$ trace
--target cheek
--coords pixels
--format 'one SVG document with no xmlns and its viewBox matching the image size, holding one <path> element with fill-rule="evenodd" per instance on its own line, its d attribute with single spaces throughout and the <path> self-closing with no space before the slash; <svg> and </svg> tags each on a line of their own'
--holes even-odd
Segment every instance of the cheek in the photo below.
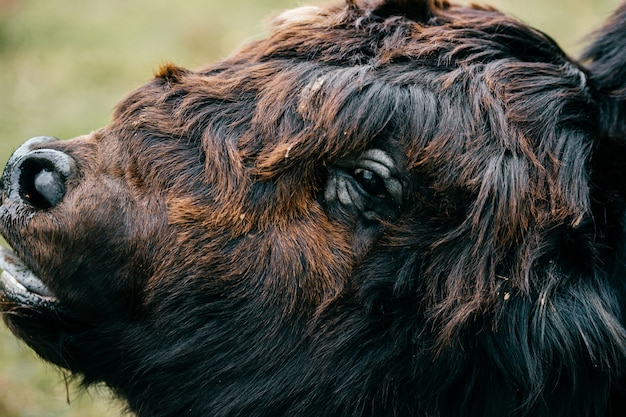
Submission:
<svg viewBox="0 0 626 417">
<path fill-rule="evenodd" d="M 232 224 L 225 224 L 223 217 L 218 226 L 202 219 L 211 219 L 210 209 L 194 218 L 182 216 L 183 212 L 190 216 L 199 211 L 197 203 L 186 210 L 179 204 L 174 212 L 170 210 L 171 232 L 169 246 L 163 246 L 153 277 L 145 289 L 146 308 L 159 311 L 170 308 L 180 314 L 181 299 L 188 297 L 201 297 L 200 305 L 230 301 L 254 303 L 263 314 L 276 314 L 280 317 L 299 315 L 309 315 L 325 302 L 334 298 L 344 289 L 352 270 L 354 259 L 350 232 L 347 227 L 331 222 L 319 206 L 311 203 L 306 212 L 287 218 L 276 219 L 268 224 L 259 220 L 250 211 L 243 219 L 235 215 Z M 247 228 L 241 226 L 241 222 L 248 224 Z"/>
<path fill-rule="evenodd" d="M 272 227 L 257 236 L 251 236 L 244 240 L 234 253 L 233 262 L 239 261 L 238 269 L 243 267 L 249 271 L 263 271 L 253 278 L 249 281 L 258 287 L 255 292 L 266 298 L 269 304 L 281 299 L 289 309 L 295 310 L 306 306 L 314 307 L 339 294 L 344 287 L 350 274 L 353 262 L 353 255 L 345 232 L 331 224 L 311 219 L 292 222 L 287 228 Z"/>
</svg>

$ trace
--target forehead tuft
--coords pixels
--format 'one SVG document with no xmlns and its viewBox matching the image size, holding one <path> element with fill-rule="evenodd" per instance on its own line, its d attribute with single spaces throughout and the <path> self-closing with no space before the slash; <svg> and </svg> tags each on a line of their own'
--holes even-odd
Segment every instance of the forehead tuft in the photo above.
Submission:
<svg viewBox="0 0 626 417">
<path fill-rule="evenodd" d="M 293 25 L 315 25 L 321 23 L 325 15 L 324 9 L 314 6 L 305 6 L 288 10 L 282 12 L 272 20 L 272 25 L 277 28 Z"/>
</svg>

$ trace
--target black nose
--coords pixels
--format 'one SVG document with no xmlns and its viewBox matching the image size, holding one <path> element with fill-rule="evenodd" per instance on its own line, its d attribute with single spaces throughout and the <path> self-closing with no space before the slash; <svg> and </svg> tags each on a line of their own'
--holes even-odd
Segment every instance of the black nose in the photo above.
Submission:
<svg viewBox="0 0 626 417">
<path fill-rule="evenodd" d="M 18 148 L 10 158 L 3 172 L 1 183 L 2 192 L 5 199 L 20 199 L 36 209 L 46 209 L 56 207 L 66 194 L 66 184 L 67 180 L 75 169 L 75 162 L 69 155 L 57 150 L 45 148 L 45 144 L 57 141 L 57 139 L 49 137 L 37 137 L 30 139 Z"/>
</svg>

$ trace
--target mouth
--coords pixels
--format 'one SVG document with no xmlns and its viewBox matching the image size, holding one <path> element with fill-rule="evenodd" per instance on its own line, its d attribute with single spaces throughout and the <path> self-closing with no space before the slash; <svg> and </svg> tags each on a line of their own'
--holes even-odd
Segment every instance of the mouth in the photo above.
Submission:
<svg viewBox="0 0 626 417">
<path fill-rule="evenodd" d="M 4 247 L 0 247 L 0 268 L 2 272 L 0 275 L 0 301 L 2 301 L 0 308 L 4 309 L 8 304 L 12 306 L 29 306 L 33 307 L 42 306 L 50 306 L 56 302 L 56 299 L 52 293 L 38 277 L 26 267 L 20 258 L 15 255 L 12 251 Z"/>
</svg>

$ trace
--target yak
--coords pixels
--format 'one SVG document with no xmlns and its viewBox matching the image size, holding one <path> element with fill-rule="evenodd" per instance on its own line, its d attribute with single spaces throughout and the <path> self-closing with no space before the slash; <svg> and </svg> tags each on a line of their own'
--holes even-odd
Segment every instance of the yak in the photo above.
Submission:
<svg viewBox="0 0 626 417">
<path fill-rule="evenodd" d="M 69 371 L 85 384 L 104 383 L 128 404 L 128 410 L 139 417 L 211 416 L 438 417 L 587 417 L 618 416 L 626 404 L 626 3 L 595 33 L 581 59 L 569 58 L 550 37 L 492 8 L 456 5 L 437 0 L 346 0 L 340 4 L 297 8 L 275 16 L 269 34 L 221 61 L 194 71 L 165 63 L 153 79 L 120 101 L 108 126 L 68 141 L 42 136 L 27 140 L 9 159 L 1 179 L 0 231 L 12 249 L 1 249 L 0 309 L 7 326 L 43 359 Z"/>
</svg>

